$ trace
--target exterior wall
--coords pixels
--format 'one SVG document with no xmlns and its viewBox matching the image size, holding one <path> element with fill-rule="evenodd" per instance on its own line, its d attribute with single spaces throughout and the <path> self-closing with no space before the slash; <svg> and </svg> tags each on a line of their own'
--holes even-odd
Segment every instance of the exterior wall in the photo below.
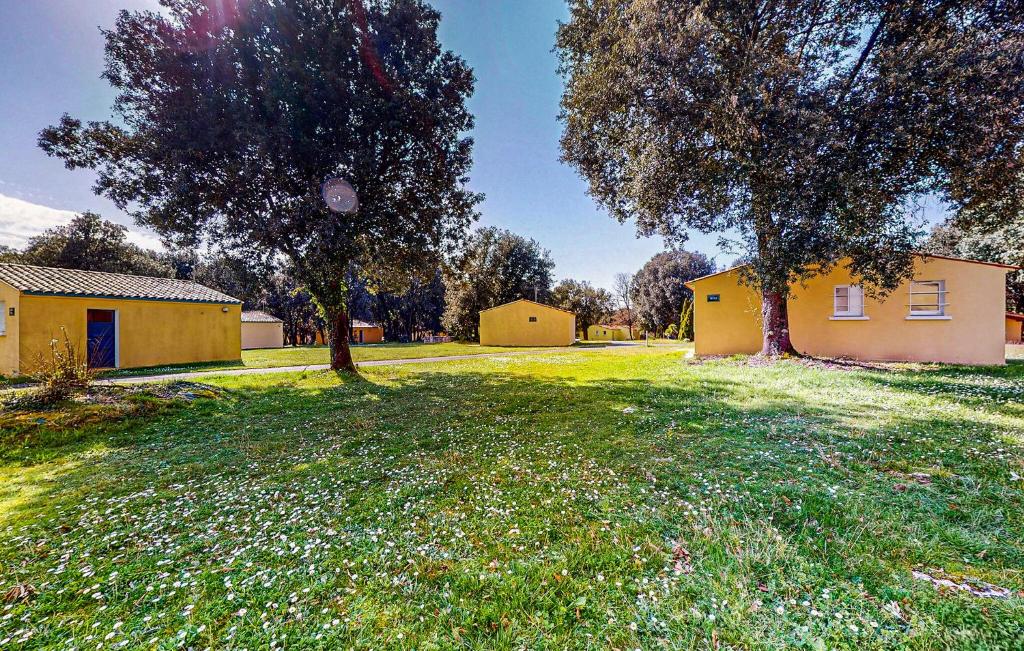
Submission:
<svg viewBox="0 0 1024 651">
<path fill-rule="evenodd" d="M 967 364 L 1005 364 L 1005 269 L 981 264 L 935 258 L 916 258 L 913 278 L 917 280 L 944 280 L 948 304 L 944 319 L 908 319 L 910 282 L 906 282 L 882 300 L 864 297 L 864 319 L 832 319 L 834 285 L 857 284 L 845 268 L 837 268 L 827 275 L 813 278 L 803 286 L 794 287 L 789 303 L 791 338 L 797 351 L 816 356 L 877 360 L 930 361 Z M 733 271 L 696 282 L 695 314 L 696 352 L 700 354 L 751 353 L 761 349 L 760 298 L 751 288 L 739 285 L 737 272 Z M 707 303 L 708 293 L 720 293 L 721 302 Z"/>
<path fill-rule="evenodd" d="M 5 334 L 0 335 L 0 375 L 14 376 L 19 372 L 19 337 L 20 303 L 20 291 L 0 281 L 0 299 L 4 304 L 0 319 L 4 319 L 5 327 Z M 9 312 L 12 307 L 15 311 L 15 316 L 9 316 Z"/>
<path fill-rule="evenodd" d="M 605 326 L 593 325 L 588 327 L 587 332 L 587 339 L 595 341 L 623 341 L 631 339 L 627 327 L 611 327 Z"/>
<path fill-rule="evenodd" d="M 355 343 L 362 343 L 366 344 L 383 342 L 383 328 L 379 326 L 375 326 L 373 327 L 354 327 L 352 330 L 352 334 L 351 341 Z M 360 342 L 359 337 L 361 331 L 364 339 Z"/>
<path fill-rule="evenodd" d="M 283 322 L 241 322 L 241 349 L 276 348 L 284 347 Z"/>
<path fill-rule="evenodd" d="M 1024 342 L 1024 333 L 1022 333 L 1022 329 L 1024 329 L 1024 322 L 1017 320 L 1006 318 L 1005 321 L 1005 325 L 1006 343 L 1015 343 L 1015 344 Z"/>
<path fill-rule="evenodd" d="M 561 310 L 524 300 L 514 302 L 480 312 L 480 345 L 515 346 L 568 346 L 574 343 L 576 334 L 575 315 Z M 536 321 L 531 322 L 529 317 L 536 317 Z"/>
<path fill-rule="evenodd" d="M 124 368 L 211 361 L 225 361 L 241 359 L 240 305 L 162 301 L 22 295 L 20 314 L 20 354 L 22 370 L 28 369 L 38 352 L 47 350 L 51 338 L 60 337 L 60 329 L 63 325 L 71 339 L 84 353 L 86 349 L 86 315 L 88 309 L 111 309 L 117 311 L 117 346 L 119 367 Z"/>
<path fill-rule="evenodd" d="M 762 349 L 761 310 L 760 296 L 751 288 L 740 283 L 739 276 L 736 270 L 716 275 L 694 282 L 694 321 L 695 355 L 753 354 Z M 721 299 L 717 302 L 709 302 L 706 297 L 717 294 Z"/>
</svg>

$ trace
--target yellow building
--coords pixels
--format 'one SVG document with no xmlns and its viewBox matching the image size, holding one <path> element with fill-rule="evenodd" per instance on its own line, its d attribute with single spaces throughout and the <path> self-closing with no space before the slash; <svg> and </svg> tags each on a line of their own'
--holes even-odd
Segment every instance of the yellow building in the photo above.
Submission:
<svg viewBox="0 0 1024 651">
<path fill-rule="evenodd" d="M 384 336 L 383 327 L 359 320 L 353 320 L 351 331 L 350 340 L 353 343 L 364 344 L 379 343 L 383 342 Z"/>
<path fill-rule="evenodd" d="M 1006 343 L 1019 344 L 1024 343 L 1024 315 L 1010 312 L 1007 312 L 1005 316 L 1005 325 Z"/>
<path fill-rule="evenodd" d="M 241 316 L 241 346 L 243 350 L 267 348 L 281 348 L 284 344 L 283 323 L 281 319 L 262 311 L 242 311 Z"/>
<path fill-rule="evenodd" d="M 382 326 L 376 325 L 357 319 L 353 319 L 349 339 L 350 343 L 355 344 L 363 344 L 382 343 L 384 340 L 384 334 Z M 317 332 L 315 339 L 316 344 L 324 345 L 327 343 L 323 334 Z"/>
<path fill-rule="evenodd" d="M 39 357 L 48 353 L 52 339 L 62 340 L 62 327 L 73 343 L 95 368 L 123 368 L 240 359 L 240 301 L 193 282 L 169 279 L 2 263 L 0 272 L 0 374 L 9 375 L 31 372 Z"/>
<path fill-rule="evenodd" d="M 629 341 L 638 337 L 630 337 L 630 330 L 628 326 L 596 325 L 592 325 L 587 328 L 587 339 L 595 341 Z"/>
<path fill-rule="evenodd" d="M 816 356 L 876 360 L 929 361 L 968 364 L 1005 364 L 1005 275 L 1016 267 L 922 254 L 915 258 L 912 280 L 907 281 L 882 300 L 870 298 L 842 264 L 829 273 L 812 278 L 803 285 L 794 287 L 788 305 L 791 341 L 799 352 Z M 741 283 L 737 267 L 686 283 L 695 293 L 695 351 L 699 356 L 758 352 L 762 346 L 760 294 Z"/>
<path fill-rule="evenodd" d="M 512 346 L 569 346 L 575 342 L 576 330 L 575 314 L 564 310 L 524 299 L 514 301 L 481 311 L 479 332 L 481 345 Z"/>
</svg>

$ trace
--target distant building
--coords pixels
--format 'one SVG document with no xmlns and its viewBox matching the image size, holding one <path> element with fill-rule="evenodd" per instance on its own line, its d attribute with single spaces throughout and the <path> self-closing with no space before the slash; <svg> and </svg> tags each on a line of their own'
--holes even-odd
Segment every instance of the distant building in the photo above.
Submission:
<svg viewBox="0 0 1024 651">
<path fill-rule="evenodd" d="M 350 335 L 350 341 L 354 343 L 364 344 L 377 343 L 383 342 L 384 338 L 383 327 L 359 320 L 353 320 Z"/>
<path fill-rule="evenodd" d="M 1021 332 L 1024 327 L 1024 314 L 1007 312 L 1005 316 L 1005 322 L 1006 342 L 1016 344 L 1024 343 L 1024 333 Z"/>
<path fill-rule="evenodd" d="M 588 327 L 587 332 L 587 339 L 595 341 L 629 341 L 638 338 L 638 333 L 634 330 L 632 337 L 628 326 L 602 325 L 593 325 Z"/>
<path fill-rule="evenodd" d="M 512 346 L 571 346 L 576 340 L 576 324 L 575 313 L 524 299 L 520 299 L 515 301 L 480 311 L 479 333 L 481 345 Z"/>
<path fill-rule="evenodd" d="M 194 282 L 172 279 L 5 263 L 0 263 L 0 373 L 10 375 L 32 372 L 38 358 L 49 354 L 51 340 L 63 341 L 62 329 L 94 368 L 126 368 L 241 359 L 240 324 L 241 301 Z"/>
<path fill-rule="evenodd" d="M 262 311 L 243 311 L 241 315 L 241 346 L 242 350 L 265 348 L 279 348 L 284 346 L 283 320 Z"/>
<path fill-rule="evenodd" d="M 353 319 L 349 335 L 349 339 L 350 343 L 359 344 L 382 343 L 384 340 L 384 334 L 382 326 L 376 325 L 357 319 Z M 319 331 L 316 336 L 316 344 L 326 344 L 324 337 Z"/>
</svg>

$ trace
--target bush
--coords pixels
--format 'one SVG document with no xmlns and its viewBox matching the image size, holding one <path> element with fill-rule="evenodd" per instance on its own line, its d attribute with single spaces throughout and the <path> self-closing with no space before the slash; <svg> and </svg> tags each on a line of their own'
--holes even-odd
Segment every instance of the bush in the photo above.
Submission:
<svg viewBox="0 0 1024 651">
<path fill-rule="evenodd" d="M 78 389 L 88 388 L 94 378 L 93 370 L 89 368 L 87 358 L 68 336 L 66 330 L 62 325 L 61 330 L 62 340 L 51 339 L 48 352 L 37 353 L 31 377 L 40 384 L 32 393 L 32 400 L 37 404 L 46 405 L 66 400 Z"/>
<path fill-rule="evenodd" d="M 690 341 L 694 341 L 693 306 L 693 300 L 689 298 L 684 300 L 681 316 L 681 320 L 679 330 L 680 339 Z"/>
<path fill-rule="evenodd" d="M 676 337 L 677 333 L 677 325 L 674 323 L 669 325 L 669 327 L 665 330 L 664 334 L 665 338 L 672 339 Z"/>
</svg>

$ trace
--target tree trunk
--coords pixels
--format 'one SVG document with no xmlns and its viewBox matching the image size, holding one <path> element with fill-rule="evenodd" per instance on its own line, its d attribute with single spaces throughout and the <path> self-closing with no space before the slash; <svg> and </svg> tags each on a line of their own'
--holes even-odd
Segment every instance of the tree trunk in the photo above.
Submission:
<svg viewBox="0 0 1024 651">
<path fill-rule="evenodd" d="M 797 354 L 791 343 L 789 326 L 787 296 L 781 292 L 762 289 L 762 314 L 763 346 L 760 354 L 767 356 L 778 356 L 786 354 Z"/>
<path fill-rule="evenodd" d="M 331 369 L 356 373 L 357 369 L 351 355 L 349 344 L 349 335 L 350 331 L 348 314 L 346 308 L 340 308 L 331 311 L 328 326 L 330 330 L 329 336 L 331 364 Z"/>
<path fill-rule="evenodd" d="M 588 337 L 587 326 L 583 325 L 581 329 L 582 337 L 583 342 L 584 341 L 588 341 Z"/>
</svg>

